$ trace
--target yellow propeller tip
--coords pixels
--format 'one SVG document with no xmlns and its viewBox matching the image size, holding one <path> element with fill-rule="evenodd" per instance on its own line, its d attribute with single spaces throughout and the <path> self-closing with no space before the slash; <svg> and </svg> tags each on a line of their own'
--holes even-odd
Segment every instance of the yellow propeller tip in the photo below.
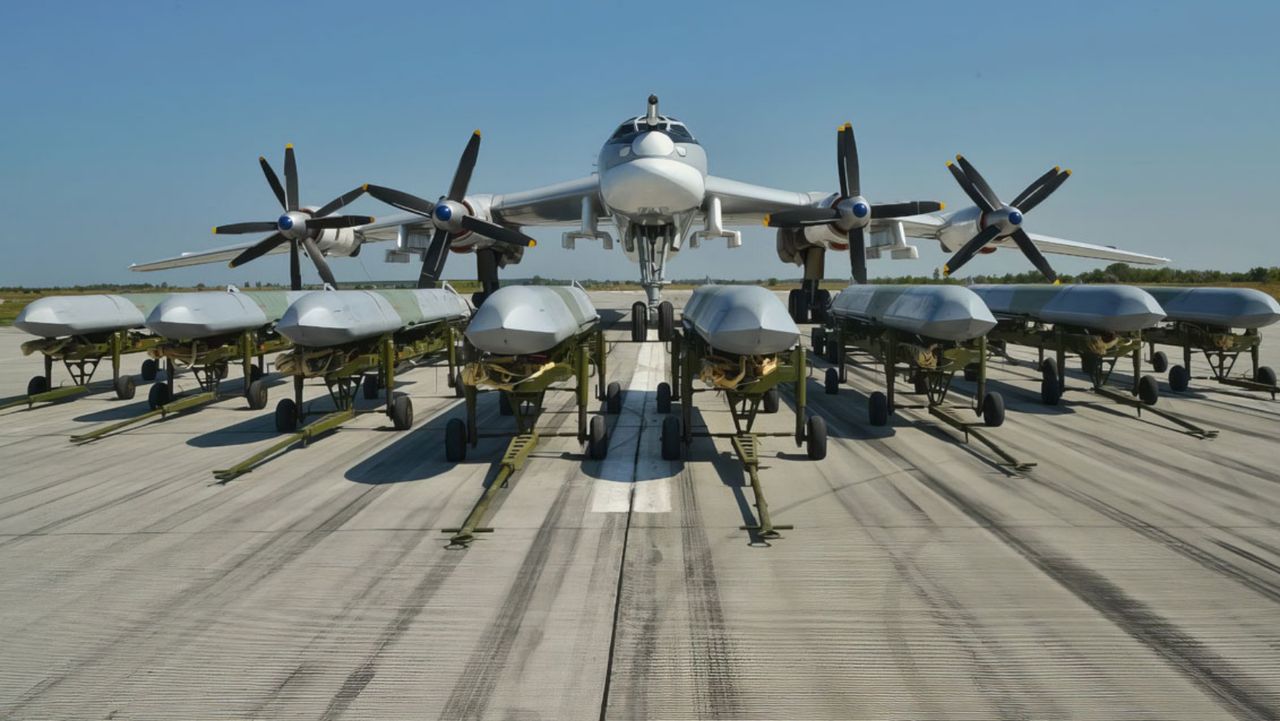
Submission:
<svg viewBox="0 0 1280 721">
<path fill-rule="evenodd" d="M 1054 167 L 1054 171 L 1057 172 L 1061 172 L 1061 167 L 1056 165 Z"/>
<path fill-rule="evenodd" d="M 944 277 L 949 276 L 949 275 L 951 271 L 948 265 L 944 265 L 942 269 L 942 274 L 943 272 Z"/>
<path fill-rule="evenodd" d="M 1072 175 L 1072 172 L 1069 168 L 1062 172 L 1065 172 L 1068 176 Z"/>
<path fill-rule="evenodd" d="M 477 129 L 473 131 L 473 135 L 477 136 L 477 137 L 481 136 L 481 129 Z"/>
<path fill-rule="evenodd" d="M 213 234 L 217 234 L 218 230 L 216 226 L 212 228 L 212 232 Z"/>
<path fill-rule="evenodd" d="M 939 210 L 945 210 L 946 206 L 944 202 L 940 202 L 939 205 Z"/>
<path fill-rule="evenodd" d="M 369 219 L 370 217 L 369 223 L 371 224 L 376 223 L 376 217 L 370 216 Z"/>
<path fill-rule="evenodd" d="M 954 163 L 951 161 L 947 161 L 945 165 L 947 166 L 945 167 L 949 167 L 953 166 Z"/>
<path fill-rule="evenodd" d="M 291 149 L 294 147 L 292 143 L 287 143 L 286 145 L 286 149 Z"/>
<path fill-rule="evenodd" d="M 1061 280 L 1056 278 L 1055 278 L 1053 282 L 1053 285 L 1059 285 L 1061 284 Z"/>
<path fill-rule="evenodd" d="M 361 186 L 362 191 L 367 191 L 369 187 L 369 183 L 366 183 Z"/>
<path fill-rule="evenodd" d="M 961 154 L 957 154 L 955 157 L 956 161 L 958 161 L 962 160 L 962 156 Z"/>
<path fill-rule="evenodd" d="M 536 247 L 537 243 L 536 240 L 531 240 L 529 244 L 529 247 Z"/>
<path fill-rule="evenodd" d="M 768 228 L 771 218 L 771 214 L 765 214 L 762 219 L 762 225 Z"/>
</svg>

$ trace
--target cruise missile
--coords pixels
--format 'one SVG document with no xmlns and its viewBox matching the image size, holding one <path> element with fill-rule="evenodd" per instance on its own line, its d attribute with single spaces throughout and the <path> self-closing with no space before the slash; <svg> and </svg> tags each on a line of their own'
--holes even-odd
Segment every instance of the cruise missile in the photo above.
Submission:
<svg viewBox="0 0 1280 721">
<path fill-rule="evenodd" d="M 137 294 L 108 294 L 51 296 L 38 299 L 25 306 L 14 321 L 14 326 L 29 334 L 45 338 L 56 338 L 104 333 L 143 327 L 147 314 L 167 297 L 168 293 L 141 293 Z"/>
<path fill-rule="evenodd" d="M 491 294 L 475 313 L 464 333 L 472 345 L 484 352 L 503 355 L 525 355 L 545 352 L 595 326 L 599 320 L 598 313 L 583 290 L 575 286 L 506 286 Z"/>
<path fill-rule="evenodd" d="M 1167 315 L 1167 320 L 1194 323 L 1231 328 L 1257 329 L 1280 321 L 1280 304 L 1271 296 L 1258 290 L 1247 288 L 1202 287 L 1146 287 L 1141 288 L 1155 298 Z"/>
<path fill-rule="evenodd" d="M 277 331 L 298 346 L 316 348 L 338 346 L 428 323 L 464 318 L 470 313 L 467 304 L 457 293 L 447 289 L 391 289 L 387 290 L 326 290 L 309 292 L 291 304 L 277 323 Z"/>
<path fill-rule="evenodd" d="M 230 288 L 225 291 L 210 291 L 172 294 L 166 297 L 151 310 L 145 321 L 146 326 L 155 333 L 171 340 L 192 340 L 220 336 L 263 327 L 275 322 L 282 316 L 291 303 L 305 295 L 307 291 L 243 291 Z"/>
<path fill-rule="evenodd" d="M 964 287 L 952 285 L 862 285 L 854 284 L 840 292 L 832 302 L 831 313 L 837 317 L 865 321 L 928 338 L 950 341 L 970 340 L 984 335 L 996 325 L 996 320 L 987 306 L 978 295 Z"/>
<path fill-rule="evenodd" d="M 695 290 L 682 312 L 683 323 L 701 336 L 712 348 L 725 352 L 743 355 L 763 355 L 783 352 L 795 346 L 799 338 L 799 331 L 786 308 L 776 294 L 758 286 L 731 286 L 705 285 Z"/>
<path fill-rule="evenodd" d="M 975 285 L 970 287 L 997 317 L 1025 317 L 1044 322 L 1069 325 L 1111 332 L 1129 332 L 1152 327 L 1165 317 L 1165 312 L 1151 295 L 1139 288 L 1122 285 L 1058 285 L 1035 284 L 1031 285 Z"/>
</svg>

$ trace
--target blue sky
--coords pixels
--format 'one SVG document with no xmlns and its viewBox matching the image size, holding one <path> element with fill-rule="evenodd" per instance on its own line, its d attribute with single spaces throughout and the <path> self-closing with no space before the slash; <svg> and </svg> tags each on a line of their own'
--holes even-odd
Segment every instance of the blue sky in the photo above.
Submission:
<svg viewBox="0 0 1280 721">
<path fill-rule="evenodd" d="M 1169 256 L 1176 266 L 1234 269 L 1280 264 L 1269 216 L 1280 187 L 1280 43 L 1274 42 L 1280 4 L 1159 2 L 1019 4 L 803 3 L 430 3 L 9 3 L 1 42 L 0 188 L 6 223 L 0 285 L 46 285 L 146 279 L 174 283 L 239 283 L 287 278 L 284 258 L 265 259 L 233 272 L 221 265 L 151 274 L 130 273 L 127 264 L 226 243 L 207 229 L 218 223 L 274 218 L 278 208 L 256 165 L 258 154 L 278 165 L 286 141 L 298 149 L 303 202 L 317 205 L 362 182 L 377 182 L 431 197 L 443 193 L 470 130 L 483 128 L 485 141 L 472 185 L 474 193 L 518 190 L 588 174 L 602 141 L 620 120 L 642 112 L 648 92 L 660 95 L 663 111 L 683 119 L 708 150 L 713 174 L 798 190 L 831 190 L 835 183 L 835 127 L 849 119 L 858 133 L 864 192 L 874 200 L 933 198 L 958 206 L 965 200 L 943 164 L 962 151 L 1007 198 L 1055 163 L 1075 170 L 1073 178 L 1027 218 L 1031 231 Z M 772 232 L 744 227 L 744 247 L 731 251 L 716 243 L 683 253 L 671 265 L 670 276 L 798 277 L 800 271 L 777 260 Z M 534 231 L 540 242 L 509 275 L 636 278 L 635 266 L 586 242 L 573 252 L 560 249 L 559 230 Z M 385 265 L 377 244 L 357 258 L 330 261 L 340 282 L 414 276 L 417 266 Z M 871 275 L 926 274 L 946 260 L 935 245 L 921 243 L 921 261 L 872 262 Z M 1019 256 L 1003 251 L 971 262 L 968 272 L 1001 272 L 1029 267 Z M 446 277 L 472 276 L 470 257 L 453 256 Z M 847 277 L 847 255 L 830 256 L 828 277 Z M 1050 257 L 1061 272 L 1088 269 L 1094 263 Z M 350 210 L 385 215 L 389 210 L 366 198 Z"/>
</svg>

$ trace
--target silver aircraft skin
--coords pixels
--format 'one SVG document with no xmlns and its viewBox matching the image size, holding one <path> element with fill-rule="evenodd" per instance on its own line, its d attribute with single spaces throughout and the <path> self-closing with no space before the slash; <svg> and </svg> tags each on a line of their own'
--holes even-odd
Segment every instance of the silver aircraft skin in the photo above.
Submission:
<svg viewBox="0 0 1280 721">
<path fill-rule="evenodd" d="M 501 194 L 466 194 L 461 201 L 441 200 L 434 218 L 405 212 L 351 229 L 322 231 L 315 243 L 325 256 L 354 256 L 366 242 L 395 241 L 396 247 L 386 253 L 389 262 L 409 262 L 411 255 L 425 255 L 434 232 L 450 230 L 449 249 L 455 253 L 494 250 L 499 266 L 519 262 L 525 247 L 502 243 L 458 226 L 459 213 L 509 229 L 577 225 L 561 237 L 564 248 L 574 248 L 578 240 L 599 240 L 604 249 L 612 249 L 615 236 L 600 226 L 612 223 L 625 255 L 640 266 L 640 280 L 652 308 L 660 299 L 667 262 L 685 247 L 696 247 L 704 240 L 724 239 L 730 248 L 742 246 L 741 234 L 729 226 L 758 225 L 772 213 L 799 208 L 837 208 L 843 215 L 846 205 L 863 211 L 853 223 L 866 233 L 866 257 L 879 258 L 886 252 L 894 259 L 918 258 L 919 252 L 907 239 L 937 240 L 945 253 L 956 252 L 978 233 L 1000 221 L 1012 233 L 1016 225 L 974 206 L 895 218 L 869 217 L 861 198 L 841 198 L 840 193 L 783 190 L 710 175 L 706 151 L 681 120 L 659 113 L 657 97 L 650 96 L 646 114 L 625 120 L 605 142 L 599 154 L 597 172 L 577 179 L 529 190 Z M 809 249 L 848 251 L 849 231 L 834 223 L 779 231 L 777 253 L 782 260 L 801 266 Z M 1028 233 L 1035 246 L 1043 252 L 1138 264 L 1163 264 L 1167 258 Z M 252 244 L 240 244 L 132 266 L 133 270 L 150 271 L 233 259 Z M 1000 234 L 976 252 L 986 253 L 1002 247 L 1017 248 L 1010 235 Z M 270 252 L 287 252 L 285 245 Z"/>
</svg>

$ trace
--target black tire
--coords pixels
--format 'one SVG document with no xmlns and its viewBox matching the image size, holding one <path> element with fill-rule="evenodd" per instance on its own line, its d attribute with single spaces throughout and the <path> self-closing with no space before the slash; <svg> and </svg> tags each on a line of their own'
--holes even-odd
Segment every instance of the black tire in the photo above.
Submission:
<svg viewBox="0 0 1280 721">
<path fill-rule="evenodd" d="M 506 391 L 499 391 L 499 412 L 501 416 L 514 416 L 514 411 L 510 397 Z"/>
<path fill-rule="evenodd" d="M 1058 365 L 1056 359 L 1052 358 L 1045 358 L 1040 365 L 1041 372 L 1047 376 L 1051 371 L 1055 379 L 1058 375 Z"/>
<path fill-rule="evenodd" d="M 1086 356 L 1081 356 L 1081 368 L 1084 374 L 1091 377 L 1099 369 L 1103 362 L 1100 357 Z"/>
<path fill-rule="evenodd" d="M 984 397 L 982 404 L 982 416 L 984 424 L 989 427 L 999 427 L 1004 423 L 1005 417 L 1005 405 L 1001 394 L 997 392 L 988 392 Z"/>
<path fill-rule="evenodd" d="M 214 370 L 216 377 L 219 381 L 224 380 L 229 376 L 229 364 L 224 363 L 216 366 Z"/>
<path fill-rule="evenodd" d="M 928 392 L 928 380 L 925 374 L 922 372 L 914 375 L 912 379 L 913 387 L 914 392 L 918 394 L 924 394 Z"/>
<path fill-rule="evenodd" d="M 607 385 L 606 392 L 606 412 L 611 415 L 617 415 L 622 411 L 623 399 L 621 388 L 619 382 L 611 382 Z"/>
<path fill-rule="evenodd" d="M 841 350 L 840 344 L 835 338 L 827 337 L 826 353 L 825 356 L 828 363 L 835 364 L 839 363 Z"/>
<path fill-rule="evenodd" d="M 1044 405 L 1057 405 L 1060 399 L 1062 389 L 1056 371 L 1056 363 L 1049 365 L 1051 359 L 1047 359 L 1044 367 L 1042 370 L 1041 393 L 1041 400 Z"/>
<path fill-rule="evenodd" d="M 118 398 L 122 400 L 129 400 L 134 398 L 136 390 L 135 382 L 132 376 L 126 375 L 119 376 L 113 380 L 114 389 Z"/>
<path fill-rule="evenodd" d="M 149 407 L 153 410 L 169 403 L 171 399 L 171 393 L 167 383 L 161 382 L 157 382 L 152 385 L 148 394 L 148 401 Z"/>
<path fill-rule="evenodd" d="M 1170 389 L 1175 392 L 1182 392 L 1186 391 L 1189 385 L 1190 375 L 1186 368 L 1180 365 L 1175 365 L 1170 368 L 1168 376 L 1168 381 Z"/>
<path fill-rule="evenodd" d="M 408 395 L 401 394 L 395 396 L 392 400 L 390 408 L 390 416 L 395 429 L 401 431 L 407 430 L 412 427 L 413 419 L 413 411 L 411 399 Z"/>
<path fill-rule="evenodd" d="M 159 371 L 159 363 L 154 359 L 148 358 L 142 362 L 140 372 L 141 379 L 146 382 L 151 382 L 155 380 Z"/>
<path fill-rule="evenodd" d="M 645 303 L 638 301 L 632 305 L 631 324 L 631 334 L 633 342 L 643 342 L 647 339 L 648 311 Z"/>
<path fill-rule="evenodd" d="M 606 422 L 604 416 L 596 415 L 590 419 L 588 430 L 588 456 L 594 460 L 602 460 L 606 458 L 608 450 L 608 438 Z"/>
<path fill-rule="evenodd" d="M 884 392 L 876 391 L 870 395 L 868 402 L 869 419 L 872 426 L 884 426 L 888 424 L 890 414 L 887 397 Z"/>
<path fill-rule="evenodd" d="M 255 410 L 259 410 L 264 409 L 268 401 L 268 389 L 265 381 L 259 379 L 251 382 L 246 391 L 246 400 L 250 409 Z"/>
<path fill-rule="evenodd" d="M 827 317 L 827 312 L 830 306 L 831 300 L 831 296 L 830 291 L 821 288 L 816 291 L 813 305 L 811 311 L 811 320 L 815 323 L 824 323 Z"/>
<path fill-rule="evenodd" d="M 1155 377 L 1150 375 L 1144 375 L 1140 377 L 1138 384 L 1138 398 L 1146 405 L 1153 406 L 1157 403 L 1159 396 L 1159 390 L 1158 383 Z"/>
<path fill-rule="evenodd" d="M 769 414 L 773 414 L 778 412 L 780 405 L 780 397 L 778 389 L 775 387 L 767 390 L 762 397 L 762 408 L 764 413 Z"/>
<path fill-rule="evenodd" d="M 49 391 L 49 384 L 47 380 L 44 376 L 33 376 L 29 381 L 27 388 L 27 395 L 32 396 Z"/>
<path fill-rule="evenodd" d="M 793 289 L 788 292 L 788 297 L 787 304 L 788 312 L 794 322 L 798 322 L 798 306 L 800 298 L 800 291 L 797 289 Z"/>
<path fill-rule="evenodd" d="M 674 334 L 674 309 L 672 305 L 669 301 L 662 301 L 658 307 L 658 337 L 661 342 L 669 342 L 672 338 Z"/>
<path fill-rule="evenodd" d="M 827 368 L 825 375 L 824 382 L 826 395 L 838 395 L 840 383 L 838 372 L 836 368 Z"/>
<path fill-rule="evenodd" d="M 462 398 L 465 396 L 464 383 L 462 379 L 462 370 L 460 369 L 454 373 L 452 386 L 454 390 L 455 397 Z"/>
<path fill-rule="evenodd" d="M 972 382 L 977 382 L 979 379 L 981 374 L 980 372 L 981 368 L 979 364 L 975 363 L 972 363 L 965 366 L 963 376 L 965 381 Z"/>
<path fill-rule="evenodd" d="M 661 455 L 664 460 L 679 460 L 681 456 L 681 425 L 679 417 L 668 415 L 663 421 L 661 432 Z"/>
<path fill-rule="evenodd" d="M 1169 367 L 1167 355 L 1163 351 L 1158 351 L 1152 354 L 1150 362 L 1151 367 L 1154 372 L 1161 373 L 1165 372 Z"/>
<path fill-rule="evenodd" d="M 807 420 L 806 435 L 806 451 L 810 460 L 823 460 L 827 454 L 827 427 L 824 419 L 818 416 L 812 416 Z"/>
<path fill-rule="evenodd" d="M 363 397 L 367 400 L 378 399 L 380 387 L 378 376 L 375 374 L 366 374 L 363 378 L 361 385 L 363 393 Z"/>
<path fill-rule="evenodd" d="M 1273 369 L 1267 366 L 1260 366 L 1254 380 L 1257 383 L 1273 387 L 1277 386 L 1277 374 Z"/>
<path fill-rule="evenodd" d="M 478 309 L 487 299 L 488 294 L 482 291 L 472 292 L 471 298 L 472 306 Z"/>
<path fill-rule="evenodd" d="M 466 456 L 467 439 L 466 425 L 463 420 L 456 418 L 448 420 L 445 431 L 445 453 L 447 461 L 455 463 L 464 461 Z"/>
<path fill-rule="evenodd" d="M 661 414 L 665 415 L 671 413 L 672 401 L 672 393 L 671 384 L 662 381 L 657 387 L 656 398 L 657 411 Z"/>
<path fill-rule="evenodd" d="M 815 326 L 811 331 L 811 347 L 814 353 L 825 355 L 827 340 L 826 329 L 822 326 Z"/>
<path fill-rule="evenodd" d="M 294 400 L 290 398 L 284 398 L 278 402 L 274 412 L 274 418 L 276 430 L 282 433 L 292 433 L 296 431 L 298 426 L 298 411 L 297 406 Z"/>
</svg>

